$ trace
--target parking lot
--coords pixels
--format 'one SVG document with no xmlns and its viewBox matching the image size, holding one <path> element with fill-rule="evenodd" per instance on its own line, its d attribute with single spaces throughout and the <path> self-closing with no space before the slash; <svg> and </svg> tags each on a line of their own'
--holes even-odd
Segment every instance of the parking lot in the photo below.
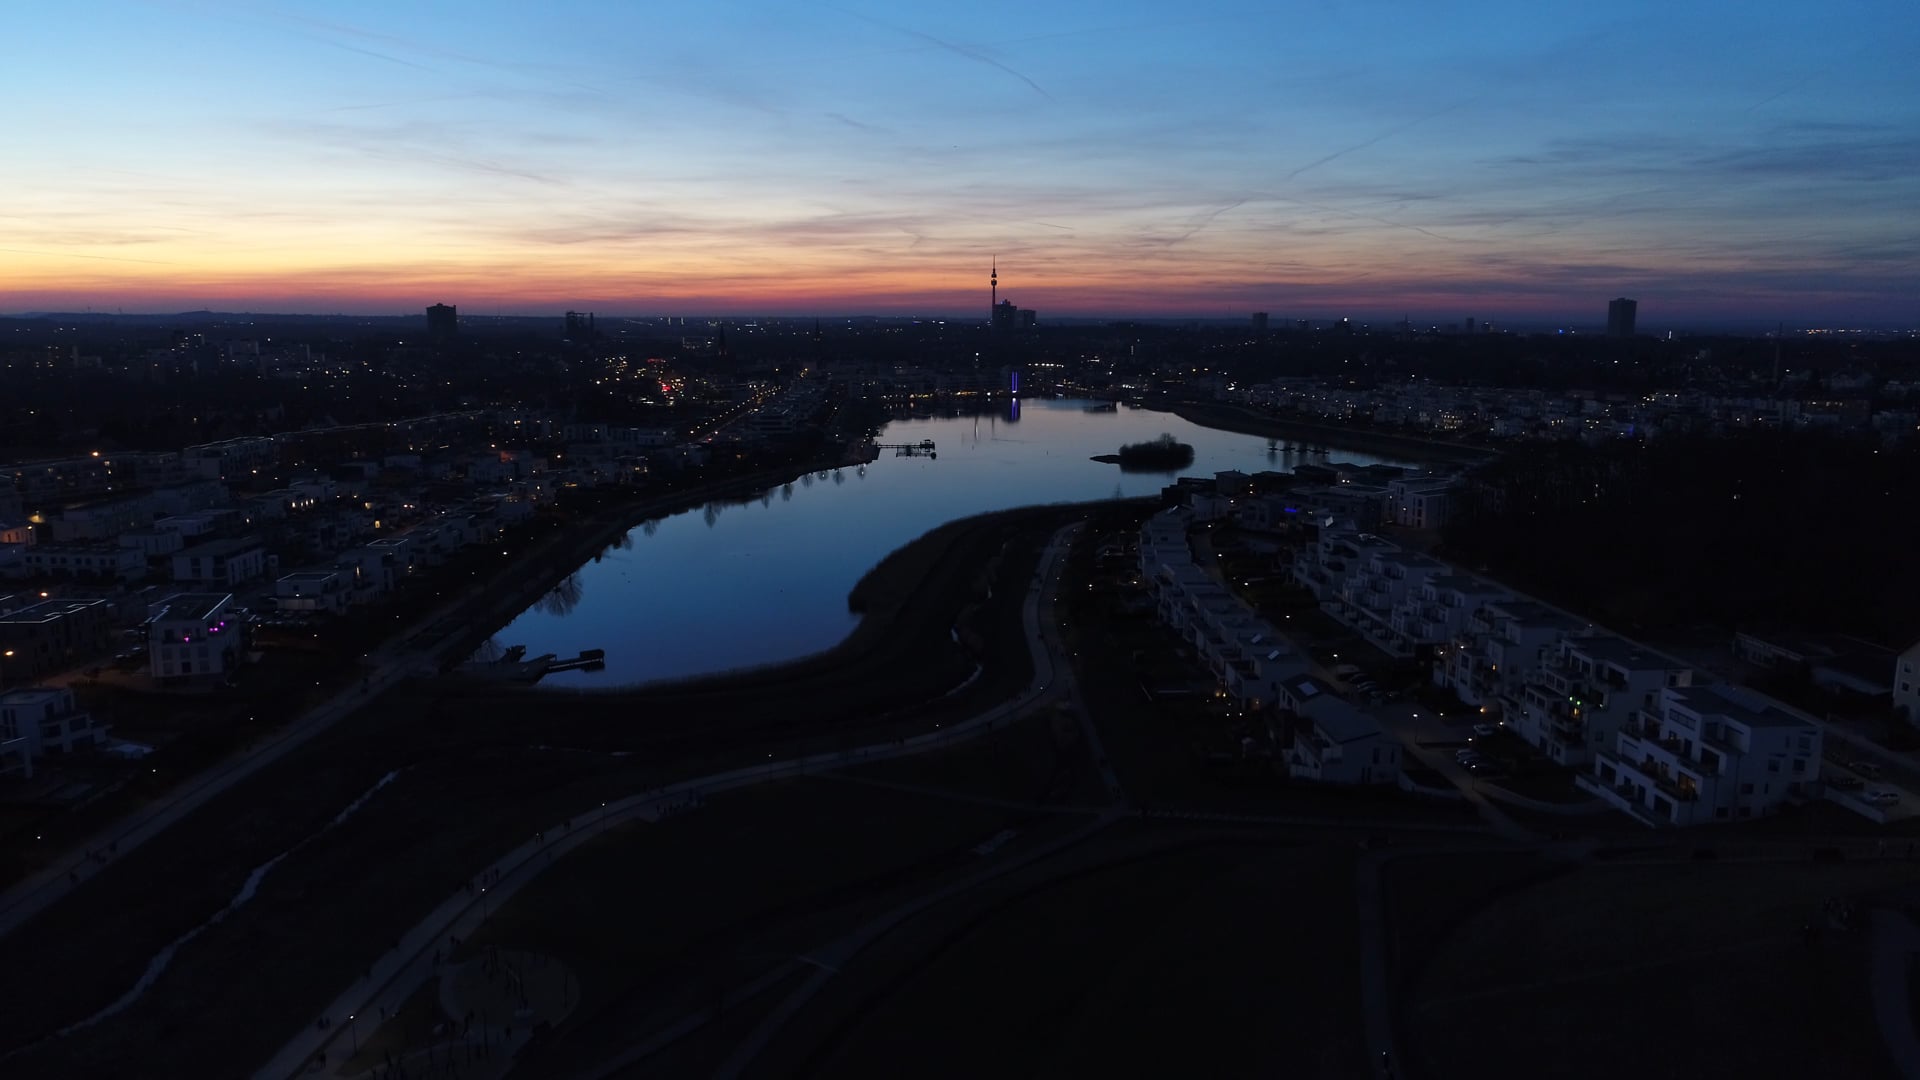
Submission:
<svg viewBox="0 0 1920 1080">
<path fill-rule="evenodd" d="M 1842 754 L 1837 759 L 1829 758 L 1823 765 L 1820 778 L 1826 786 L 1826 796 L 1830 801 L 1871 819 L 1889 824 L 1906 821 L 1920 812 L 1915 793 L 1910 789 L 1884 777 L 1879 765 Z"/>
</svg>

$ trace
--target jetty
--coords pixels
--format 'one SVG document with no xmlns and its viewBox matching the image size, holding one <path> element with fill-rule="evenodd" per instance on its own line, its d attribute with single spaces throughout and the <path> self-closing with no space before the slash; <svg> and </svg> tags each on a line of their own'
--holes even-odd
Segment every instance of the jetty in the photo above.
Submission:
<svg viewBox="0 0 1920 1080">
<path fill-rule="evenodd" d="M 587 649 L 570 659 L 561 659 L 552 653 L 542 654 L 531 659 L 525 659 L 526 646 L 510 646 L 499 659 L 469 661 L 455 668 L 455 675 L 488 682 L 534 683 L 551 673 L 573 670 L 599 671 L 605 668 L 604 649 Z"/>
</svg>

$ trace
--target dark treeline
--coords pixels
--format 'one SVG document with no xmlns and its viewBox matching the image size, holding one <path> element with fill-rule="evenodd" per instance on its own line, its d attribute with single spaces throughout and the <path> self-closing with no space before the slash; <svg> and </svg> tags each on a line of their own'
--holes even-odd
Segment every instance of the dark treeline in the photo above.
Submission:
<svg viewBox="0 0 1920 1080">
<path fill-rule="evenodd" d="M 1754 431 L 1721 436 L 1688 436 L 1601 445 L 1555 444 L 1515 451 L 1476 469 L 1454 504 L 1443 538 L 1450 556 L 1624 631 L 1649 631 L 1701 626 L 1773 626 L 1850 633 L 1900 648 L 1920 631 L 1920 439 L 1891 448 L 1866 437 L 1819 431 Z"/>
</svg>

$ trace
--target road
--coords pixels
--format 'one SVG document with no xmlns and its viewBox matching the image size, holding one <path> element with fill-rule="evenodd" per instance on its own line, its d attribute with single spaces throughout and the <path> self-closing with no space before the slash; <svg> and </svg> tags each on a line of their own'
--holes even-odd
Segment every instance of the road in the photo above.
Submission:
<svg viewBox="0 0 1920 1080">
<path fill-rule="evenodd" d="M 168 829 L 261 768 L 275 762 L 423 668 L 438 668 L 473 626 L 491 620 L 503 621 L 532 602 L 549 586 L 537 573 L 511 577 L 509 587 L 487 592 L 492 601 L 477 613 L 473 594 L 465 593 L 417 619 L 364 659 L 364 684 L 348 687 L 247 750 L 200 773 L 145 806 L 96 831 L 43 870 L 14 884 L 0 895 L 0 938 L 17 930 L 42 911 L 91 878 L 103 865 L 90 856 L 105 855 L 110 863 Z M 584 529 L 558 529 L 513 560 L 515 568 L 534 567 L 565 553 L 568 545 L 589 547 L 603 535 L 692 499 L 708 497 L 702 492 L 681 492 L 589 518 Z M 722 489 L 739 485 L 738 480 L 716 485 Z"/>
<path fill-rule="evenodd" d="M 1043 553 L 1022 613 L 1034 669 L 1030 683 L 1017 697 L 960 722 L 926 734 L 875 745 L 752 766 L 687 780 L 603 805 L 598 811 L 554 825 L 496 859 L 477 879 L 491 883 L 453 893 L 369 967 L 369 974 L 343 990 L 321 1015 L 332 1021 L 328 1028 L 308 1023 L 255 1075 L 273 1079 L 306 1074 L 321 1054 L 336 1060 L 358 1040 L 358 1017 L 396 1011 L 423 981 L 434 974 L 445 942 L 470 937 L 481 924 L 562 855 L 608 829 L 636 821 L 657 822 L 696 806 L 708 795 L 773 781 L 943 749 L 1001 727 L 1024 711 L 1066 696 L 1072 702 L 1071 674 L 1054 632 L 1051 603 L 1066 550 L 1078 526 L 1070 525 L 1057 532 Z M 843 939 L 832 953 L 844 961 L 885 929 L 862 936 L 873 924 Z M 1108 811 L 1095 825 L 1119 818 L 1118 811 Z M 502 1072 L 510 1062 L 510 1053 L 496 1062 Z M 1106 769 L 1110 793 L 1118 786 Z M 912 911 L 891 913 L 903 919 Z M 651 1043 L 635 1050 L 655 1050 Z"/>
</svg>

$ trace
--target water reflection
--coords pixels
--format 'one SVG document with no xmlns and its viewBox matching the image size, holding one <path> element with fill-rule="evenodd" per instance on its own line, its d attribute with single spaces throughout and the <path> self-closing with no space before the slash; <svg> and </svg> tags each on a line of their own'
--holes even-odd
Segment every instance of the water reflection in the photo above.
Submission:
<svg viewBox="0 0 1920 1080">
<path fill-rule="evenodd" d="M 997 429 L 1014 412 L 1011 404 L 964 416 L 893 421 L 880 435 L 880 443 L 936 442 L 940 456 L 882 457 L 847 481 L 847 469 L 809 472 L 782 486 L 777 500 L 762 492 L 643 524 L 628 537 L 648 540 L 631 554 L 580 568 L 578 597 L 564 613 L 537 603 L 500 633 L 500 640 L 567 657 L 593 647 L 607 650 L 608 673 L 596 682 L 628 683 L 780 661 L 829 648 L 853 628 L 845 598 L 859 577 L 888 553 L 944 522 L 981 512 L 1033 504 L 1158 494 L 1173 474 L 1131 474 L 1089 458 L 1167 432 L 1196 449 L 1194 463 L 1177 474 L 1203 476 L 1228 468 L 1252 472 L 1274 467 L 1275 440 L 1198 428 L 1167 414 L 1140 410 L 1084 414 L 1081 402 L 1033 400 L 1022 403 L 1019 439 Z M 548 679 L 559 686 L 585 685 L 592 676 L 569 672 Z M 1365 464 L 1382 458 L 1341 450 L 1335 457 Z M 1282 462 L 1312 460 L 1279 445 Z"/>
<path fill-rule="evenodd" d="M 535 603 L 534 609 L 548 615 L 563 616 L 570 614 L 579 604 L 586 590 L 581 572 L 577 571 L 565 578 Z M 601 555 L 596 555 L 594 561 L 601 562 Z"/>
</svg>

